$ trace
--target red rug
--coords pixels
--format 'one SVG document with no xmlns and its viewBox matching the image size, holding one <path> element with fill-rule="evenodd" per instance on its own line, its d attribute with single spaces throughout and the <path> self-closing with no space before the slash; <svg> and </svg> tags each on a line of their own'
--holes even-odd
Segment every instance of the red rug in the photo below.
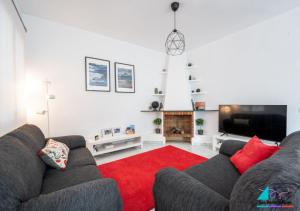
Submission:
<svg viewBox="0 0 300 211">
<path fill-rule="evenodd" d="M 148 211 L 154 207 L 154 203 L 153 199 L 152 190 L 155 174 L 161 169 L 167 167 L 172 167 L 179 170 L 183 170 L 193 165 L 206 161 L 208 159 L 172 146 L 167 146 L 150 151 L 126 158 L 105 164 L 97 166 L 104 178 L 112 178 L 117 182 L 123 202 L 123 211 Z"/>
</svg>

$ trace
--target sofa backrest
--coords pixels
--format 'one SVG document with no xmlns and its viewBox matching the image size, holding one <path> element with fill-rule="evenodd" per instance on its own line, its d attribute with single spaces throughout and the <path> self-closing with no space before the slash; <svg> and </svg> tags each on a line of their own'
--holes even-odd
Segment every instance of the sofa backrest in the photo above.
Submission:
<svg viewBox="0 0 300 211">
<path fill-rule="evenodd" d="M 46 167 L 42 160 L 38 157 L 37 153 L 45 144 L 45 139 L 43 134 L 37 127 L 30 125 L 25 125 L 0 138 L 0 206 L 0 210 L 14 210 L 19 206 L 21 202 L 26 201 L 31 198 L 38 196 L 40 193 L 44 174 Z"/>
<path fill-rule="evenodd" d="M 264 160 L 247 171 L 241 176 L 235 185 L 230 197 L 230 210 L 234 211 L 239 210 L 258 210 L 257 206 L 272 202 L 275 204 L 279 205 L 283 203 L 292 205 L 296 207 L 300 205 L 300 131 L 292 134 L 285 138 L 281 146 L 282 148 L 276 153 L 268 159 Z M 265 195 L 261 193 L 265 191 Z"/>
<path fill-rule="evenodd" d="M 34 151 L 36 153 L 42 148 L 44 147 L 46 143 L 45 137 L 43 133 L 37 126 L 29 124 L 26 124 L 18 128 L 7 134 L 7 135 L 12 136 L 17 138 L 28 147 Z"/>
</svg>

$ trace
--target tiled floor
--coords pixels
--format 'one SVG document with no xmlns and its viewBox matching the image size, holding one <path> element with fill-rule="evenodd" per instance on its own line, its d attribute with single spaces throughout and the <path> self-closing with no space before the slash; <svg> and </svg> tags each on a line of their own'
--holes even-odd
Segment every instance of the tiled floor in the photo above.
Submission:
<svg viewBox="0 0 300 211">
<path fill-rule="evenodd" d="M 98 165 L 106 163 L 124 158 L 144 152 L 158 148 L 162 147 L 163 145 L 158 143 L 152 142 L 146 142 L 145 141 L 143 149 L 137 148 L 128 149 L 111 153 L 104 155 L 98 156 L 95 158 Z M 165 145 L 171 145 L 196 154 L 209 158 L 217 154 L 217 153 L 212 151 L 211 146 L 207 145 L 203 145 L 193 146 L 189 143 L 177 142 L 169 142 Z"/>
</svg>

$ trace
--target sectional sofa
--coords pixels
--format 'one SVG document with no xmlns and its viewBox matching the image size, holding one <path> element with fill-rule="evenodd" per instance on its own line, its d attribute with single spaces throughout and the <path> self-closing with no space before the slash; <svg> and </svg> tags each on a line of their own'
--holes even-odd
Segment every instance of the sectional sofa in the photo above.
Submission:
<svg viewBox="0 0 300 211">
<path fill-rule="evenodd" d="M 37 210 L 50 211 L 59 210 L 64 211 L 79 210 L 100 211 L 98 210 L 122 211 L 122 204 L 119 191 L 115 182 L 110 179 L 103 179 L 90 152 L 85 147 L 85 139 L 81 136 L 72 136 L 56 137 L 52 139 L 65 143 L 70 149 L 67 168 L 63 171 L 46 166 L 36 153 L 45 146 L 47 140 L 39 128 L 33 125 L 25 125 L 17 129 L 0 138 L 0 210 Z"/>
</svg>

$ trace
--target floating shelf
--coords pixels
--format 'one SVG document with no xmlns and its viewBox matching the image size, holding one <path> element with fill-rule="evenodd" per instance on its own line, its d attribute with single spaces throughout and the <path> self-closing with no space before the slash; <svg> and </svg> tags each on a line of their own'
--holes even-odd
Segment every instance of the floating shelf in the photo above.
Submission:
<svg viewBox="0 0 300 211">
<path fill-rule="evenodd" d="M 161 97 L 166 95 L 164 94 L 152 94 L 152 96 L 161 96 Z"/>
<path fill-rule="evenodd" d="M 198 68 L 196 67 L 198 66 L 187 66 L 188 71 L 189 70 Z"/>
<path fill-rule="evenodd" d="M 194 110 L 195 112 L 199 112 L 197 111 L 202 112 L 215 112 L 220 111 L 218 109 L 214 110 L 215 109 L 211 109 L 205 110 L 207 109 L 203 110 Z"/>
<path fill-rule="evenodd" d="M 195 93 L 191 93 L 191 95 L 203 95 L 207 93 L 205 92 L 193 92 Z"/>
<path fill-rule="evenodd" d="M 152 112 L 156 113 L 159 112 L 163 112 L 163 110 L 158 111 L 146 110 L 141 110 L 141 112 Z"/>
<path fill-rule="evenodd" d="M 197 80 L 187 80 L 191 83 L 199 83 L 201 81 L 199 80 L 195 79 Z"/>
<path fill-rule="evenodd" d="M 167 71 L 163 72 L 161 72 L 161 74 L 166 75 L 167 73 Z"/>
</svg>

